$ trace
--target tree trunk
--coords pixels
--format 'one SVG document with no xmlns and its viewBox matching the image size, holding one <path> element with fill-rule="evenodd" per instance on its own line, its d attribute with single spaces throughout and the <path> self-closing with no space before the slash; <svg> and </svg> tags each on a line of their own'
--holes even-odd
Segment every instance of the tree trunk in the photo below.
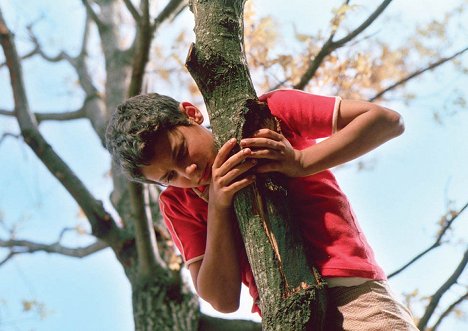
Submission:
<svg viewBox="0 0 468 331">
<path fill-rule="evenodd" d="M 199 316 L 199 306 L 198 297 L 193 294 L 187 286 L 181 282 L 173 280 L 177 278 L 181 279 L 179 274 L 169 278 L 158 276 L 152 279 L 140 280 L 136 285 L 132 284 L 133 300 L 133 307 L 135 326 L 135 330 L 140 331 L 167 331 L 182 330 L 193 331 L 198 330 Z"/>
<path fill-rule="evenodd" d="M 258 176 L 257 183 L 237 194 L 235 201 L 236 213 L 248 256 L 260 295 L 260 308 L 262 312 L 264 330 L 323 330 L 326 302 L 324 284 L 315 268 L 310 267 L 303 250 L 299 234 L 291 227 L 289 211 L 287 204 L 287 192 L 281 184 L 281 177 L 264 177 Z M 243 12 L 244 0 L 225 1 L 221 0 L 192 0 L 190 5 L 195 17 L 196 44 L 191 47 L 186 64 L 201 91 L 209 113 L 217 147 L 232 137 L 239 139 L 250 135 L 255 130 L 261 127 L 277 129 L 278 125 L 266 106 L 258 101 L 248 70 L 243 45 Z"/>
</svg>

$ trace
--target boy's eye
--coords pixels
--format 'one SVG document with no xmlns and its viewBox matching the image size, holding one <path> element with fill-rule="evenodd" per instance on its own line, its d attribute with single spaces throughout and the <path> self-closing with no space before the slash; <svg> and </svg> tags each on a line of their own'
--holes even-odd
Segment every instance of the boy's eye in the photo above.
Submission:
<svg viewBox="0 0 468 331">
<path fill-rule="evenodd" d="M 167 175 L 166 180 L 166 182 L 169 183 L 174 179 L 175 179 L 176 174 L 174 173 L 176 172 L 172 171 Z"/>
</svg>

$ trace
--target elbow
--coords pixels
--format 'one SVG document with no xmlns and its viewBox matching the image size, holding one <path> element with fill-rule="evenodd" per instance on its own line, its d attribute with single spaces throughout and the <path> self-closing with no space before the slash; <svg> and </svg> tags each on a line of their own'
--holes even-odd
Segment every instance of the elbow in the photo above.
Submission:
<svg viewBox="0 0 468 331">
<path fill-rule="evenodd" d="M 232 294 L 230 295 L 226 293 L 222 293 L 221 295 L 209 295 L 199 291 L 199 296 L 204 300 L 208 302 L 213 308 L 219 312 L 224 313 L 232 313 L 238 310 L 240 305 L 240 292 L 238 295 Z"/>
<path fill-rule="evenodd" d="M 387 129 L 389 134 L 390 138 L 394 138 L 404 133 L 405 129 L 404 122 L 402 116 L 398 113 L 392 110 L 386 108 L 380 107 L 380 112 L 382 121 Z"/>
<path fill-rule="evenodd" d="M 224 313 L 231 313 L 236 312 L 239 308 L 239 301 L 235 301 L 229 302 L 225 300 L 219 300 L 221 301 L 214 302 L 210 302 L 213 308 L 219 312 Z"/>
</svg>

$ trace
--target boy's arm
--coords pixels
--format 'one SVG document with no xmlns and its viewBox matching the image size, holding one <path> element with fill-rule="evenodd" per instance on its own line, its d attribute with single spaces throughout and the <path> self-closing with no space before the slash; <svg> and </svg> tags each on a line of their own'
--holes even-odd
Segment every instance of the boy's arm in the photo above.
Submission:
<svg viewBox="0 0 468 331">
<path fill-rule="evenodd" d="M 291 177 L 300 177 L 310 175 L 352 160 L 366 153 L 402 133 L 404 128 L 400 115 L 392 110 L 364 101 L 342 100 L 338 110 L 337 125 L 337 132 L 324 141 L 300 151 L 293 148 L 284 136 L 268 129 L 261 129 L 251 138 L 241 140 L 241 146 L 252 148 L 251 158 L 265 159 L 265 163 L 257 167 L 257 172 L 280 172 Z"/>
<path fill-rule="evenodd" d="M 232 206 L 233 194 L 254 182 L 254 177 L 241 176 L 256 164 L 252 160 L 244 162 L 249 155 L 250 149 L 245 149 L 228 158 L 228 154 L 236 143 L 235 139 L 226 143 L 220 150 L 214 162 L 212 169 L 212 180 L 210 186 L 208 209 L 207 238 L 205 253 L 202 260 L 190 264 L 189 269 L 198 294 L 202 298 L 211 304 L 218 311 L 227 313 L 238 310 L 241 285 L 241 273 L 239 263 L 239 242 L 238 229 Z"/>
</svg>

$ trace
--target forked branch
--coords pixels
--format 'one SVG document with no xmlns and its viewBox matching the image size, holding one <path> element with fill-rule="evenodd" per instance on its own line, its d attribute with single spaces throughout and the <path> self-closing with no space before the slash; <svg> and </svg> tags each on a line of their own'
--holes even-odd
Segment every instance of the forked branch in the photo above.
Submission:
<svg viewBox="0 0 468 331">
<path fill-rule="evenodd" d="M 61 245 L 59 242 L 51 244 L 46 244 L 25 240 L 13 240 L 0 240 L 0 247 L 10 249 L 10 252 L 4 260 L 0 264 L 5 263 L 14 256 L 20 254 L 40 252 L 40 251 L 48 253 L 54 253 L 72 257 L 82 258 L 109 247 L 105 242 L 99 240 L 94 243 L 84 247 L 72 248 Z"/>
<path fill-rule="evenodd" d="M 25 141 L 54 177 L 64 186 L 77 202 L 84 212 L 92 226 L 94 234 L 99 238 L 105 238 L 118 232 L 118 229 L 112 217 L 104 208 L 102 202 L 95 199 L 82 182 L 69 167 L 59 156 L 43 137 L 38 128 L 37 120 L 30 110 L 28 100 L 26 95 L 22 72 L 22 67 L 16 49 L 13 37 L 6 24 L 1 11 L 0 12 L 0 42 L 4 52 L 10 76 L 11 85 L 13 92 L 15 108 L 15 114 L 23 136 Z"/>
<path fill-rule="evenodd" d="M 389 274 L 387 278 L 391 278 L 397 275 L 428 253 L 432 250 L 440 246 L 443 238 L 445 234 L 450 228 L 453 224 L 456 219 L 468 208 L 468 203 L 466 203 L 458 212 L 450 213 L 450 218 L 446 219 L 446 220 L 435 241 L 432 245 L 427 248 L 417 255 L 404 265 L 395 271 Z"/>
<path fill-rule="evenodd" d="M 346 36 L 336 41 L 333 41 L 336 32 L 334 29 L 327 40 L 313 60 L 309 62 L 308 67 L 298 83 L 293 87 L 296 89 L 304 89 L 305 87 L 314 75 L 326 57 L 330 54 L 335 50 L 343 46 L 365 30 L 368 27 L 379 17 L 391 2 L 393 0 L 384 0 L 380 5 L 364 22 Z"/>
<path fill-rule="evenodd" d="M 461 296 L 444 310 L 444 311 L 439 317 L 434 325 L 432 326 L 431 331 L 436 331 L 445 318 L 459 305 L 463 302 L 463 301 L 468 300 L 468 292 L 466 292 Z"/>
<path fill-rule="evenodd" d="M 429 303 L 425 310 L 424 314 L 419 321 L 418 326 L 419 330 L 425 330 L 427 326 L 429 320 L 432 316 L 439 303 L 440 300 L 444 294 L 448 291 L 450 287 L 456 283 L 459 277 L 464 270 L 468 262 L 468 250 L 466 250 L 462 259 L 458 266 L 451 276 L 447 280 L 434 294 L 431 298 Z"/>
</svg>

